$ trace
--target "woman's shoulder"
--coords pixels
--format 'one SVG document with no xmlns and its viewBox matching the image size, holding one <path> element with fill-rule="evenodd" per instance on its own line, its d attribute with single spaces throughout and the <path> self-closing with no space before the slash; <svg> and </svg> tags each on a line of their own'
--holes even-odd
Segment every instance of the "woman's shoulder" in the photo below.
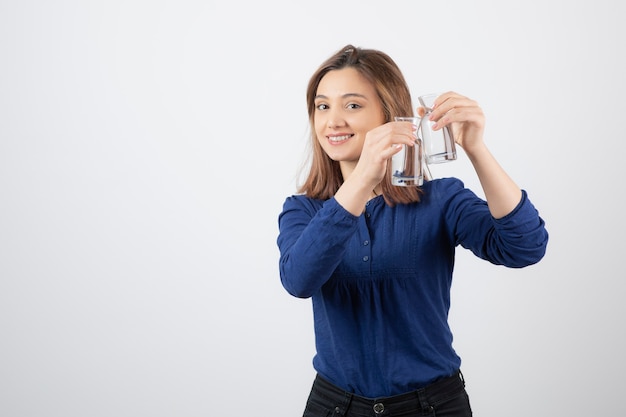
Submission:
<svg viewBox="0 0 626 417">
<path fill-rule="evenodd" d="M 428 181 L 423 184 L 423 201 L 439 205 L 441 208 L 450 204 L 464 204 L 468 202 L 478 202 L 482 200 L 470 189 L 466 187 L 463 181 L 455 177 L 445 177 Z"/>
<path fill-rule="evenodd" d="M 293 194 L 286 197 L 285 202 L 289 201 L 290 202 L 304 204 L 302 203 L 317 204 L 323 204 L 325 200 L 312 198 L 304 194 Z"/>
<path fill-rule="evenodd" d="M 450 192 L 457 192 L 461 190 L 465 189 L 464 182 L 459 179 L 455 177 L 446 177 L 442 178 L 433 179 L 423 183 L 422 188 L 426 193 L 431 192 L 445 193 Z"/>
<path fill-rule="evenodd" d="M 294 195 L 287 196 L 283 204 L 283 209 L 292 209 L 299 208 L 303 209 L 316 211 L 320 209 L 323 205 L 326 200 L 316 199 L 307 196 L 303 194 L 292 194 Z"/>
</svg>

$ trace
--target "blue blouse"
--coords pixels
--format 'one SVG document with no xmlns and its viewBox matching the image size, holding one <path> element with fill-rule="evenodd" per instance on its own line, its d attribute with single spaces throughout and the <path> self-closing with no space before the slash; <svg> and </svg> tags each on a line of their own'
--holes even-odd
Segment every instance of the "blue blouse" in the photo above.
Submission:
<svg viewBox="0 0 626 417">
<path fill-rule="evenodd" d="M 279 232 L 277 243 L 280 250 L 280 278 L 285 289 L 293 296 L 312 299 L 316 345 L 313 367 L 322 377 L 347 391 L 370 398 L 396 395 L 420 388 L 459 369 L 461 360 L 452 347 L 452 335 L 448 322 L 455 247 L 459 245 L 472 251 L 476 256 L 498 265 L 519 268 L 536 263 L 544 256 L 548 239 L 544 223 L 523 190 L 521 202 L 512 212 L 499 220 L 492 217 L 485 202 L 454 177 L 424 182 L 422 202 L 388 207 L 381 195 L 369 201 L 362 216 L 353 216 L 333 199 L 317 200 L 298 195 L 288 197 L 278 218 Z"/>
</svg>

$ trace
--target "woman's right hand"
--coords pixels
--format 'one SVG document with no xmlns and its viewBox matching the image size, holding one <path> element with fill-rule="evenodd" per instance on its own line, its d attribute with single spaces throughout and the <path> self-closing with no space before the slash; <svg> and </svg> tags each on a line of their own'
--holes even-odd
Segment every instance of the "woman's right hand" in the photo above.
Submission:
<svg viewBox="0 0 626 417">
<path fill-rule="evenodd" d="M 351 172 L 345 164 L 342 168 L 344 182 L 335 194 L 335 198 L 341 206 L 351 213 L 357 216 L 361 214 L 367 202 L 372 197 L 372 192 L 383 179 L 387 172 L 387 166 L 391 157 L 401 150 L 402 145 L 414 146 L 417 138 L 415 133 L 416 127 L 409 122 L 394 122 L 383 124 L 373 129 L 366 134 L 360 156 Z"/>
<path fill-rule="evenodd" d="M 414 146 L 417 139 L 416 132 L 417 127 L 409 122 L 400 122 L 392 121 L 379 126 L 368 132 L 365 138 L 361 154 L 353 173 L 362 178 L 363 181 L 374 187 L 380 183 L 386 174 L 387 163 L 390 163 L 390 158 L 401 150 L 402 145 Z"/>
</svg>

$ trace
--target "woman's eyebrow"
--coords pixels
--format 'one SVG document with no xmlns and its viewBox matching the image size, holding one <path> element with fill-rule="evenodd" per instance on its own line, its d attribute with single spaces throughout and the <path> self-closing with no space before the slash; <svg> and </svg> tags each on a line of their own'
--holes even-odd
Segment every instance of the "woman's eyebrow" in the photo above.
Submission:
<svg viewBox="0 0 626 417">
<path fill-rule="evenodd" d="M 342 94 L 341 98 L 349 98 L 356 97 L 366 99 L 368 98 L 365 95 L 357 93 L 347 93 L 343 95 Z M 321 95 L 316 95 L 314 99 L 316 100 L 319 99 L 328 99 L 328 97 L 320 94 Z"/>
</svg>

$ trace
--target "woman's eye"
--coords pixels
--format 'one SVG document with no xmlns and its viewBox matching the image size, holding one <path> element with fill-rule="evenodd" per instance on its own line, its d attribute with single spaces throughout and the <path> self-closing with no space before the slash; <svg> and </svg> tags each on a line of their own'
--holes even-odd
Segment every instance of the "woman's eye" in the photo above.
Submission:
<svg viewBox="0 0 626 417">
<path fill-rule="evenodd" d="M 361 107 L 359 104 L 354 103 L 350 103 L 347 107 L 351 109 L 357 109 Z"/>
<path fill-rule="evenodd" d="M 328 108 L 329 107 L 325 104 L 319 104 L 315 107 L 319 110 L 324 110 Z"/>
</svg>

